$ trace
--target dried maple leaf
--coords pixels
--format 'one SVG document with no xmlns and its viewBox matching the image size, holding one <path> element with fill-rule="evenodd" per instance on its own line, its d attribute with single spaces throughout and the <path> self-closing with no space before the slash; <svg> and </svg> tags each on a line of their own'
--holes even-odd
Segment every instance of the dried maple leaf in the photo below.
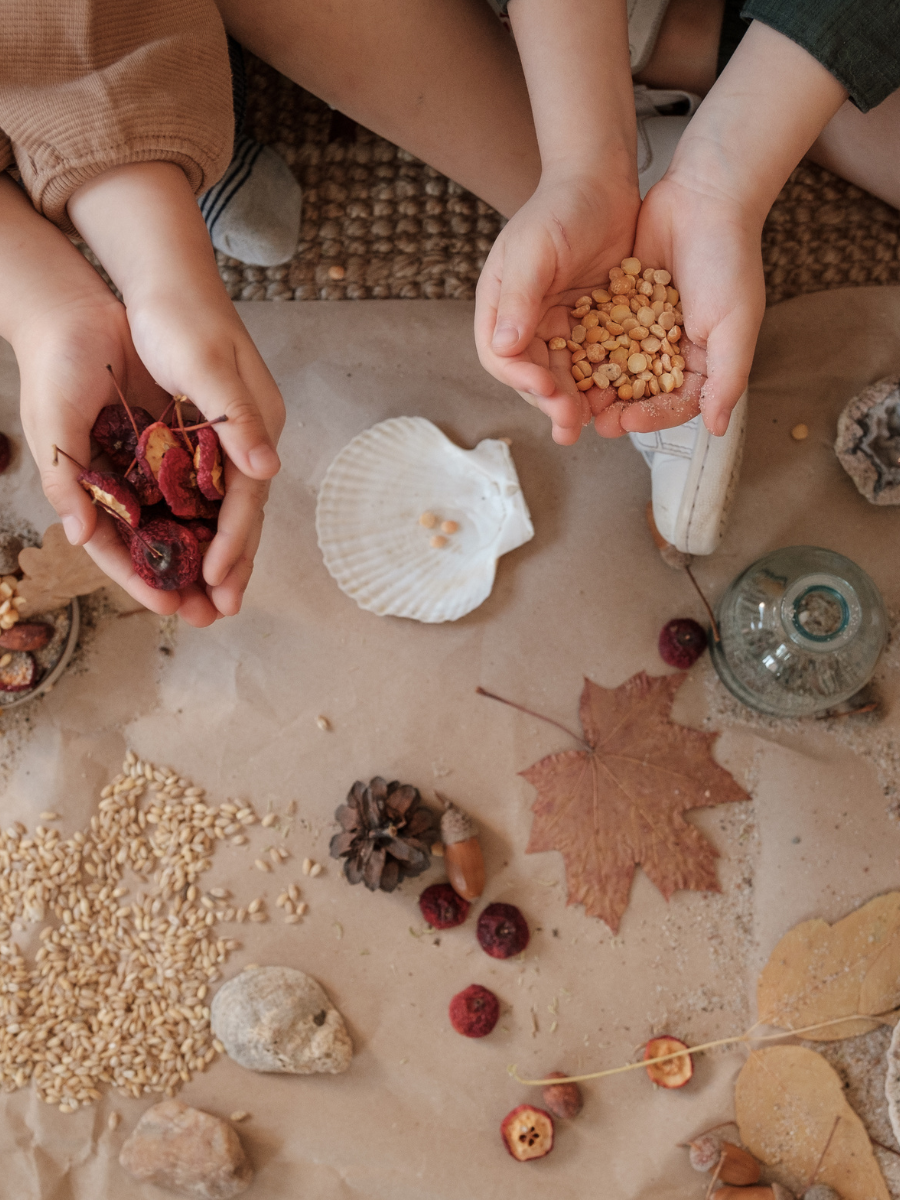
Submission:
<svg viewBox="0 0 900 1200">
<path fill-rule="evenodd" d="M 757 991 L 760 1021 L 785 1029 L 798 1029 L 857 1013 L 887 1014 L 900 1007 L 900 893 L 894 892 L 876 898 L 833 925 L 818 918 L 804 922 L 787 933 L 776 946 L 760 976 Z M 856 1020 L 804 1034 L 809 1040 L 836 1041 L 868 1032 L 884 1022 Z"/>
<path fill-rule="evenodd" d="M 527 854 L 557 849 L 565 860 L 569 904 L 582 903 L 588 914 L 601 918 L 616 933 L 627 904 L 635 868 L 638 864 L 668 900 L 677 889 L 720 891 L 714 864 L 718 852 L 697 829 L 684 820 L 683 812 L 750 798 L 729 773 L 712 759 L 710 751 L 717 734 L 698 731 L 671 722 L 668 714 L 684 676 L 649 677 L 642 671 L 615 689 L 605 689 L 586 679 L 580 702 L 580 715 L 586 748 L 550 755 L 521 773 L 539 791 Z"/>
<path fill-rule="evenodd" d="M 17 592 L 27 600 L 20 610 L 21 616 L 29 616 L 67 605 L 74 596 L 84 595 L 110 584 L 110 580 L 93 561 L 83 547 L 70 545 L 60 524 L 53 524 L 46 530 L 41 548 L 25 548 L 20 552 L 19 563 L 25 577 L 17 586 Z"/>
<path fill-rule="evenodd" d="M 760 1161 L 777 1168 L 788 1186 L 800 1190 L 806 1188 L 827 1143 L 827 1151 L 816 1173 L 816 1181 L 832 1186 L 844 1200 L 889 1200 L 889 1192 L 873 1153 L 870 1140 L 860 1119 L 847 1102 L 841 1080 L 829 1063 L 815 1051 L 797 1046 L 777 1046 L 752 1053 L 739 1074 L 735 1091 L 736 1116 L 742 1142 Z"/>
</svg>

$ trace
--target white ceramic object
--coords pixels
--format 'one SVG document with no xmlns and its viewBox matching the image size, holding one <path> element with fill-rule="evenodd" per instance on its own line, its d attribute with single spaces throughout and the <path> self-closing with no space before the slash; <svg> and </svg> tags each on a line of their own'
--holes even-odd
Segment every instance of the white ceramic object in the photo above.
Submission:
<svg viewBox="0 0 900 1200">
<path fill-rule="evenodd" d="M 532 539 L 534 530 L 507 444 L 488 438 L 467 452 L 454 444 L 430 421 L 416 416 L 387 419 L 360 434 L 343 448 L 328 468 L 319 492 L 316 515 L 318 541 L 327 569 L 344 592 L 368 611 L 434 623 L 458 619 L 480 605 L 492 591 L 498 557 Z M 432 547 L 430 538 L 441 534 L 440 526 L 425 529 L 419 521 L 425 511 L 460 526 L 441 549 Z"/>
</svg>

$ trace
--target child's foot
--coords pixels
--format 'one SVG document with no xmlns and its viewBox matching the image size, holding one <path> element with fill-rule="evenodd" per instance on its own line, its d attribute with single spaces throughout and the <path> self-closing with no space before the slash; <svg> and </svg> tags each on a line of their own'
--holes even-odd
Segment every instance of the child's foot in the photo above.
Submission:
<svg viewBox="0 0 900 1200">
<path fill-rule="evenodd" d="M 224 177 L 198 199 L 214 248 L 246 264 L 268 267 L 279 265 L 293 258 L 299 237 L 302 196 L 301 189 L 288 166 L 273 150 L 241 134 L 237 139 L 233 159 Z"/>
<path fill-rule="evenodd" d="M 746 425 L 747 397 L 746 391 L 734 409 L 727 432 L 721 438 L 710 435 L 699 414 L 682 426 L 628 436 L 651 468 L 653 518 L 660 535 L 681 552 L 697 555 L 713 553 L 723 536 L 739 473 Z"/>
</svg>

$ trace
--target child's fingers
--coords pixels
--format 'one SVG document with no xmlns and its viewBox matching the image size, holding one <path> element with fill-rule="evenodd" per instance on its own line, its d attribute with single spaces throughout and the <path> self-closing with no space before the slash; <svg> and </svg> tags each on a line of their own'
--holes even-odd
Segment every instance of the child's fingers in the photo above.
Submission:
<svg viewBox="0 0 900 1200">
<path fill-rule="evenodd" d="M 263 514 L 260 512 L 242 553 L 220 585 L 210 589 L 210 596 L 217 609 L 222 615 L 229 616 L 236 615 L 240 610 L 244 593 L 252 573 L 254 558 L 260 542 L 263 524 Z"/>
<path fill-rule="evenodd" d="M 201 586 L 194 584 L 181 591 L 178 615 L 189 624 L 197 628 L 204 628 L 214 623 L 221 615 L 213 602 Z"/>
<path fill-rule="evenodd" d="M 700 410 L 700 399 L 704 376 L 686 371 L 682 388 L 628 404 L 622 413 L 621 424 L 624 432 L 644 433 L 678 426 L 693 418 Z"/>
<path fill-rule="evenodd" d="M 208 420 L 224 415 L 228 419 L 215 427 L 227 455 L 243 474 L 258 480 L 269 480 L 280 470 L 280 460 L 256 396 L 244 382 L 235 364 L 216 357 L 203 363 L 200 371 L 185 380 L 189 397 Z"/>
<path fill-rule="evenodd" d="M 230 462 L 226 462 L 226 494 L 219 511 L 216 533 L 204 558 L 203 577 L 211 588 L 220 587 L 243 555 L 250 539 L 262 517 L 262 510 L 268 496 L 269 486 L 267 481 L 254 480 L 243 474 Z"/>
<path fill-rule="evenodd" d="M 707 339 L 707 380 L 703 386 L 700 404 L 705 424 L 711 433 L 721 436 L 727 431 L 731 412 L 746 389 L 764 309 L 762 303 L 744 305 L 730 312 L 712 328 Z"/>
</svg>

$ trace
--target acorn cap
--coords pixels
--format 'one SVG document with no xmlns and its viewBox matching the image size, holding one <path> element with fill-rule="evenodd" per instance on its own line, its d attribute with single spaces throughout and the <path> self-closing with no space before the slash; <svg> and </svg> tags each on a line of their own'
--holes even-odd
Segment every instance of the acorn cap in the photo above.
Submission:
<svg viewBox="0 0 900 1200">
<path fill-rule="evenodd" d="M 449 802 L 441 818 L 440 825 L 442 839 L 445 845 L 450 845 L 466 841 L 477 836 L 477 827 L 471 817 Z"/>
</svg>

